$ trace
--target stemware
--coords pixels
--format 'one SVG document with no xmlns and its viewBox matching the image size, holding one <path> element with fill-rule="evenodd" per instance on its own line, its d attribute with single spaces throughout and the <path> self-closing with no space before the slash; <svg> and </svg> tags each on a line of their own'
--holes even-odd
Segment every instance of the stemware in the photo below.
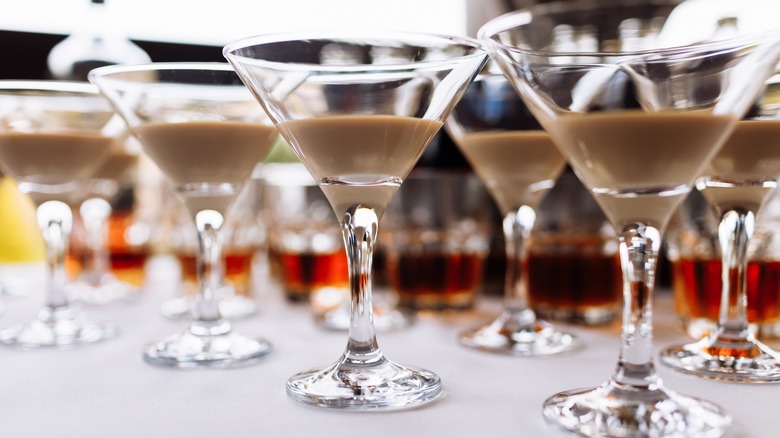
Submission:
<svg viewBox="0 0 780 438">
<path fill-rule="evenodd" d="M 664 28 L 665 21 L 683 2 L 658 0 L 626 2 L 608 1 L 577 1 L 534 6 L 490 21 L 479 32 L 490 52 L 606 214 L 618 234 L 624 285 L 623 325 L 617 368 L 611 378 L 600 387 L 563 392 L 546 399 L 542 413 L 548 422 L 587 436 L 721 436 L 730 427 L 730 417 L 714 404 L 667 390 L 654 369 L 652 343 L 652 295 L 662 234 L 674 210 L 690 191 L 694 182 L 752 102 L 777 61 L 776 36 L 761 35 L 669 47 L 663 35 L 685 33 L 685 29 Z"/>
<path fill-rule="evenodd" d="M 547 322 L 538 319 L 528 304 L 528 278 L 523 269 L 527 262 L 529 238 L 533 228 L 539 204 L 567 163 L 547 134 L 529 112 L 504 75 L 499 72 L 484 72 L 474 81 L 447 120 L 446 127 L 477 173 L 484 181 L 503 215 L 503 228 L 507 264 L 505 278 L 503 311 L 496 319 L 461 334 L 459 340 L 463 345 L 488 351 L 525 356 L 550 355 L 575 348 L 579 343 L 573 335 L 559 331 Z"/>
<path fill-rule="evenodd" d="M 718 239 L 721 250 L 722 288 L 720 310 L 717 327 L 710 335 L 694 343 L 671 347 L 660 353 L 661 362 L 677 370 L 703 377 L 744 382 L 780 382 L 780 354 L 758 341 L 748 325 L 747 310 L 747 254 L 760 208 L 774 192 L 780 172 L 780 121 L 778 117 L 780 88 L 780 74 L 775 74 L 768 82 L 764 94 L 743 119 L 738 122 L 734 131 L 696 183 L 696 187 L 721 219 L 718 229 Z"/>
<path fill-rule="evenodd" d="M 311 405 L 358 410 L 407 407 L 431 401 L 442 393 L 441 379 L 432 372 L 396 364 L 385 357 L 378 346 L 373 323 L 371 283 L 372 259 L 380 218 L 395 193 L 487 57 L 478 43 L 470 39 L 418 34 L 376 33 L 336 33 L 327 35 L 312 33 L 258 36 L 235 42 L 225 47 L 224 54 L 251 90 L 322 189 L 339 219 L 347 252 L 351 295 L 350 324 L 346 352 L 333 364 L 323 369 L 300 373 L 287 380 L 287 392 L 294 400 Z"/>
<path fill-rule="evenodd" d="M 222 236 L 220 232 L 228 209 L 257 164 L 263 159 L 277 136 L 277 132 L 231 68 L 226 63 L 154 63 L 141 65 L 101 67 L 90 72 L 89 78 L 109 100 L 141 143 L 144 150 L 173 185 L 188 209 L 198 232 L 198 272 L 199 288 L 189 327 L 184 331 L 147 346 L 143 351 L 144 360 L 153 365 L 182 368 L 205 367 L 228 367 L 254 362 L 270 351 L 270 345 L 266 340 L 249 338 L 236 332 L 220 313 L 218 296 L 222 283 L 221 254 Z"/>
<path fill-rule="evenodd" d="M 90 176 L 108 156 L 115 139 L 107 128 L 114 114 L 109 104 L 98 92 L 97 88 L 88 83 L 43 81 L 1 81 L 0 86 L 0 166 L 18 181 L 20 190 L 28 193 L 36 204 L 36 216 L 46 245 L 47 263 L 49 271 L 47 293 L 44 306 L 32 322 L 0 331 L 0 343 L 24 348 L 61 347 L 92 343 L 114 337 L 118 333 L 114 324 L 99 324 L 85 319 L 81 312 L 70 304 L 65 291 L 68 279 L 64 264 L 73 222 L 72 211 L 66 202 L 84 179 Z"/>
<path fill-rule="evenodd" d="M 114 211 L 113 204 L 128 185 L 129 173 L 136 167 L 138 159 L 138 151 L 133 149 L 135 145 L 134 139 L 128 133 L 121 119 L 117 116 L 107 128 L 115 131 L 116 142 L 109 156 L 104 162 L 86 182 L 76 195 L 80 202 L 78 212 L 84 231 L 82 250 L 80 255 L 83 271 L 67 287 L 67 292 L 73 300 L 91 304 L 107 304 L 115 301 L 131 299 L 136 291 L 136 287 L 120 279 L 112 273 L 109 240 L 109 221 Z"/>
</svg>

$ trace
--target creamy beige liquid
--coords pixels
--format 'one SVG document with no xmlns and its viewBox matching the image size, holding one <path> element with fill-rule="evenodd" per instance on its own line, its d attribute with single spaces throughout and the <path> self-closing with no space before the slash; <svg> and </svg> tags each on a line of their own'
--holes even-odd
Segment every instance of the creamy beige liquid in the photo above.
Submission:
<svg viewBox="0 0 780 438">
<path fill-rule="evenodd" d="M 138 155 L 119 150 L 113 150 L 109 156 L 91 177 L 97 179 L 119 180 L 131 169 L 136 166 L 138 159 Z"/>
<path fill-rule="evenodd" d="M 771 193 L 780 174 L 780 120 L 747 120 L 738 122 L 734 131 L 705 170 L 700 184 L 703 194 L 710 204 L 720 209 L 733 208 L 745 208 L 756 212 Z"/>
<path fill-rule="evenodd" d="M 441 122 L 408 117 L 380 115 L 346 115 L 286 121 L 279 124 L 280 131 L 285 132 L 293 147 L 298 151 L 302 161 L 318 182 L 340 217 L 351 205 L 361 204 L 375 209 L 381 213 L 390 201 L 402 180 L 407 175 L 421 155 L 425 147 L 433 138 L 442 126 Z"/>
<path fill-rule="evenodd" d="M 732 128 L 734 117 L 697 112 L 674 112 L 646 113 L 639 110 L 629 110 L 565 116 L 550 121 L 548 128 L 555 142 L 560 146 L 581 179 L 596 195 L 596 199 L 614 225 L 619 227 L 630 222 L 644 222 L 662 229 L 674 210 L 688 192 L 693 181 L 703 170 Z"/>
<path fill-rule="evenodd" d="M 217 121 L 193 121 L 195 122 L 147 124 L 136 127 L 135 131 L 145 151 L 184 196 L 190 210 L 195 211 L 211 209 L 224 213 L 238 191 L 240 186 L 250 175 L 256 164 L 262 160 L 270 149 L 277 136 L 276 130 L 272 127 L 252 123 Z"/>
<path fill-rule="evenodd" d="M 60 185 L 89 177 L 108 156 L 114 139 L 91 131 L 73 131 L 53 133 L 0 133 L 0 164 L 19 180 L 48 185 Z"/>
<path fill-rule="evenodd" d="M 703 175 L 732 180 L 755 179 L 776 179 L 780 174 L 780 120 L 746 120 L 737 122 L 734 131 L 704 171 Z"/>
<path fill-rule="evenodd" d="M 544 195 L 552 186 L 565 165 L 565 160 L 553 143 L 549 135 L 543 130 L 532 130 L 528 131 L 501 131 L 469 133 L 455 138 L 456 142 L 477 173 L 486 184 L 503 213 L 507 213 L 525 204 L 536 208 Z"/>
</svg>

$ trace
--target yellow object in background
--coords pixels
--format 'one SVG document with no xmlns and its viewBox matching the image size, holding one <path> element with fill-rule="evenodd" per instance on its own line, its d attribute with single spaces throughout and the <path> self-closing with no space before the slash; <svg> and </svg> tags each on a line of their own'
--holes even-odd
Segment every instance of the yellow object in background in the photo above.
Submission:
<svg viewBox="0 0 780 438">
<path fill-rule="evenodd" d="M 41 233 L 37 223 L 35 207 L 29 197 L 21 193 L 13 179 L 0 176 L 0 263 L 40 262 L 45 260 L 45 247 Z"/>
</svg>

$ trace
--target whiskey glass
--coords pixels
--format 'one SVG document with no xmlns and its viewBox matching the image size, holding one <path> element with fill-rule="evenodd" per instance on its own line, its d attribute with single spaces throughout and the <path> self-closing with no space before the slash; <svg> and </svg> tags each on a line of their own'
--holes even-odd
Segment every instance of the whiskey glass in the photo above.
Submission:
<svg viewBox="0 0 780 438">
<path fill-rule="evenodd" d="M 146 346 L 143 352 L 144 360 L 153 365 L 178 368 L 223 368 L 255 363 L 272 349 L 265 339 L 248 337 L 239 333 L 222 317 L 219 307 L 219 292 L 223 284 L 221 264 L 223 236 L 221 232 L 226 213 L 256 166 L 267 154 L 278 134 L 233 70 L 225 63 L 152 63 L 139 65 L 101 67 L 90 72 L 89 79 L 98 86 L 127 124 L 153 162 L 159 167 L 189 210 L 198 238 L 197 264 L 199 287 L 189 327 L 182 332 Z"/>
<path fill-rule="evenodd" d="M 29 194 L 37 206 L 36 215 L 46 245 L 48 281 L 45 303 L 35 319 L 28 323 L 0 331 L 0 343 L 27 349 L 42 347 L 66 347 L 92 343 L 115 337 L 117 333 L 116 325 L 91 322 L 68 299 L 66 289 L 68 278 L 64 264 L 73 223 L 73 214 L 67 202 L 84 181 L 108 158 L 115 139 L 108 126 L 114 115 L 110 106 L 93 85 L 87 83 L 50 81 L 0 81 L 0 168 L 17 180 L 21 191 Z"/>
<path fill-rule="evenodd" d="M 530 113 L 505 76 L 497 71 L 482 73 L 472 84 L 447 120 L 446 127 L 456 144 L 486 185 L 503 216 L 502 226 L 507 263 L 505 277 L 503 311 L 497 318 L 483 325 L 460 334 L 459 340 L 462 345 L 486 351 L 523 356 L 549 355 L 571 350 L 580 344 L 574 335 L 560 331 L 550 324 L 538 318 L 528 303 L 528 273 L 525 269 L 528 261 L 529 242 L 540 203 L 564 168 L 566 161 L 547 134 Z"/>
<path fill-rule="evenodd" d="M 234 42 L 224 47 L 224 53 L 324 192 L 339 220 L 348 257 L 351 302 L 348 340 L 345 352 L 335 363 L 325 368 L 297 374 L 287 381 L 287 392 L 295 401 L 317 406 L 355 410 L 371 410 L 410 407 L 430 402 L 442 394 L 441 378 L 429 371 L 396 364 L 385 357 L 378 346 L 373 322 L 372 297 L 372 256 L 382 215 L 395 193 L 487 57 L 477 42 L 470 39 L 421 34 L 333 32 L 263 35 Z"/>
<path fill-rule="evenodd" d="M 491 20 L 479 32 L 488 50 L 606 214 L 618 234 L 624 287 L 623 325 L 617 367 L 612 377 L 599 387 L 562 392 L 544 401 L 543 417 L 552 424 L 586 436 L 722 436 L 727 430 L 732 419 L 713 403 L 675 393 L 664 386 L 654 367 L 652 340 L 652 296 L 662 235 L 671 215 L 694 186 L 694 182 L 726 140 L 737 122 L 760 93 L 764 80 L 770 76 L 778 57 L 777 35 L 763 34 L 673 46 L 664 37 L 686 34 L 672 18 L 687 1 L 625 1 L 562 1 L 535 6 Z"/>
<path fill-rule="evenodd" d="M 696 187 L 720 219 L 718 227 L 718 240 L 721 251 L 721 292 L 720 309 L 717 326 L 709 335 L 696 342 L 668 348 L 660 353 L 662 363 L 678 371 L 714 379 L 753 383 L 780 382 L 780 354 L 758 340 L 749 325 L 747 313 L 748 295 L 748 249 L 756 228 L 757 215 L 762 207 L 775 192 L 780 171 L 780 87 L 780 74 L 775 74 L 769 80 L 762 96 L 752 107 L 746 116 L 738 122 L 732 134 L 696 182 Z"/>
</svg>

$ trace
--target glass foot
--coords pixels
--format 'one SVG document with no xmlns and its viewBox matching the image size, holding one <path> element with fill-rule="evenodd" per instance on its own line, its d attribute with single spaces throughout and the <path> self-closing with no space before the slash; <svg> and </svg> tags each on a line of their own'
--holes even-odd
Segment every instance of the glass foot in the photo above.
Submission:
<svg viewBox="0 0 780 438">
<path fill-rule="evenodd" d="M 0 331 L 0 343 L 11 346 L 28 349 L 51 347 L 68 347 L 94 343 L 116 337 L 118 330 L 114 324 L 100 324 L 85 320 L 81 314 L 69 306 L 59 308 L 43 308 L 36 319 L 26 324 L 13 327 Z"/>
<path fill-rule="evenodd" d="M 176 368 L 225 368 L 243 366 L 253 364 L 271 351 L 271 344 L 264 340 L 246 337 L 231 330 L 230 324 L 224 321 L 219 321 L 208 325 L 193 325 L 183 332 L 146 346 L 143 352 L 144 359 L 147 363 L 158 366 Z"/>
<path fill-rule="evenodd" d="M 229 320 L 237 320 L 247 318 L 257 313 L 257 305 L 252 299 L 238 295 L 234 295 L 219 299 L 219 310 L 222 317 Z M 192 296 L 182 296 L 164 302 L 161 306 L 161 312 L 166 318 L 178 320 L 183 319 L 187 319 L 191 317 L 194 304 L 194 300 Z"/>
<path fill-rule="evenodd" d="M 484 325 L 462 333 L 458 339 L 461 344 L 468 347 L 495 353 L 522 356 L 539 356 L 556 354 L 572 350 L 578 347 L 580 343 L 576 337 L 568 333 L 558 331 L 555 327 L 543 321 L 536 319 L 532 311 L 528 309 L 521 312 L 513 312 L 505 310 L 498 318 Z"/>
<path fill-rule="evenodd" d="M 129 284 L 121 281 L 111 274 L 105 274 L 97 277 L 93 276 L 81 276 L 66 286 L 66 292 L 70 300 L 79 302 L 90 305 L 105 305 L 119 301 L 129 301 L 137 297 L 136 288 Z"/>
<path fill-rule="evenodd" d="M 712 379 L 752 383 L 763 383 L 780 382 L 780 353 L 774 351 L 757 340 L 751 335 L 746 338 L 730 339 L 720 336 L 716 333 L 698 342 L 669 348 L 660 353 L 661 363 L 677 371 Z"/>
<path fill-rule="evenodd" d="M 563 392 L 555 395 L 546 400 L 543 406 L 543 416 L 547 422 L 583 436 L 596 437 L 694 437 L 711 438 L 724 436 L 731 423 L 731 418 L 718 406 L 709 402 L 664 390 L 659 383 L 656 389 L 624 387 L 610 380 L 600 387 Z"/>
<path fill-rule="evenodd" d="M 326 369 L 300 373 L 290 378 L 287 383 L 287 393 L 294 400 L 301 403 L 322 407 L 359 411 L 400 409 L 414 407 L 436 400 L 442 393 L 442 386 L 440 378 L 430 371 L 402 366 L 383 358 L 370 364 L 354 364 L 343 358 Z"/>
</svg>

